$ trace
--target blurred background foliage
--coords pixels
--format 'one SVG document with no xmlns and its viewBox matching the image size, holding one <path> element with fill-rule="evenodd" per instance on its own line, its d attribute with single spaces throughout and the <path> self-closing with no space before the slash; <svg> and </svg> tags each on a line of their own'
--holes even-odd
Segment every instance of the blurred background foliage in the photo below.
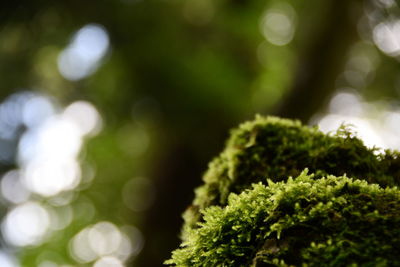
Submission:
<svg viewBox="0 0 400 267">
<path fill-rule="evenodd" d="M 0 12 L 0 105 L 1 237 L 0 266 L 37 266 L 41 267 L 70 266 L 159 266 L 178 245 L 182 211 L 191 203 L 194 187 L 201 184 L 201 176 L 210 160 L 221 150 L 230 128 L 258 113 L 295 118 L 329 132 L 344 122 L 351 123 L 367 145 L 393 149 L 400 148 L 400 16 L 399 4 L 393 0 L 328 0 L 324 1 L 230 0 L 125 0 L 80 1 L 19 0 L 3 3 Z"/>
</svg>

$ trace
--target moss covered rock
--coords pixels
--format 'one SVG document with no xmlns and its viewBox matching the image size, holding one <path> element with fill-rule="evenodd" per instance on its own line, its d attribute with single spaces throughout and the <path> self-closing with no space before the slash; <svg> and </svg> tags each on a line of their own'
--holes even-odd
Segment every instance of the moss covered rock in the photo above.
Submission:
<svg viewBox="0 0 400 267">
<path fill-rule="evenodd" d="M 211 162 L 203 178 L 204 184 L 196 190 L 196 198 L 184 214 L 183 241 L 181 248 L 175 251 L 168 264 L 180 266 L 273 266 L 278 265 L 342 266 L 354 264 L 376 266 L 400 266 L 399 252 L 400 248 L 400 212 L 399 191 L 396 187 L 400 182 L 400 152 L 380 150 L 376 148 L 367 148 L 347 127 L 341 127 L 336 133 L 324 134 L 316 128 L 302 126 L 300 122 L 270 117 L 257 116 L 254 121 L 244 123 L 233 131 L 223 152 Z M 311 175 L 305 173 L 306 168 Z"/>
<path fill-rule="evenodd" d="M 212 206 L 203 210 L 204 220 L 197 229 L 191 229 L 182 247 L 174 252 L 172 258 L 166 263 L 181 266 L 346 266 L 400 266 L 400 260 L 400 191 L 396 188 L 382 188 L 378 185 L 345 177 L 328 176 L 316 180 L 313 176 L 303 172 L 299 177 L 276 183 L 268 179 L 268 185 L 259 183 L 239 194 L 230 194 L 226 207 Z"/>
<path fill-rule="evenodd" d="M 256 116 L 255 120 L 241 124 L 238 128 L 233 130 L 223 152 L 210 163 L 208 169 L 203 178 L 205 184 L 196 190 L 196 196 L 192 204 L 184 214 L 185 223 L 182 236 L 185 240 L 185 233 L 188 228 L 196 227 L 196 223 L 201 221 L 201 210 L 212 205 L 225 206 L 230 193 L 239 193 L 250 187 L 252 183 L 266 182 L 267 178 L 276 181 L 281 181 L 290 176 L 296 177 L 306 168 L 318 178 L 327 175 L 333 175 L 340 176 L 345 174 L 349 177 L 366 180 L 371 183 L 376 183 L 382 186 L 394 186 L 400 184 L 400 153 L 391 151 L 381 151 L 376 148 L 367 148 L 347 127 L 341 127 L 335 134 L 324 134 L 315 127 L 304 126 L 298 121 L 269 117 Z"/>
</svg>

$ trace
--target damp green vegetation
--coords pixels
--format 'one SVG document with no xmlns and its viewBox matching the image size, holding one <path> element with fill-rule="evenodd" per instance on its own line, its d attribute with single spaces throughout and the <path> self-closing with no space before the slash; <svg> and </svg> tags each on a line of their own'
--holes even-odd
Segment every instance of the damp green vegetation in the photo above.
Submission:
<svg viewBox="0 0 400 267">
<path fill-rule="evenodd" d="M 212 206 L 202 211 L 204 222 L 199 223 L 199 228 L 189 230 L 187 239 L 166 263 L 179 266 L 352 266 L 400 266 L 400 256 L 397 251 L 400 246 L 400 191 L 396 188 L 382 188 L 378 185 L 342 176 L 329 176 L 317 179 L 305 171 L 294 179 L 290 178 L 286 181 L 276 182 L 268 180 L 267 185 L 260 183 L 254 185 L 240 194 L 230 194 L 226 207 Z"/>
<path fill-rule="evenodd" d="M 324 134 L 315 127 L 304 126 L 298 121 L 269 117 L 256 116 L 255 120 L 244 123 L 232 131 L 229 139 L 223 152 L 210 163 L 208 170 L 203 177 L 204 185 L 196 189 L 196 196 L 192 204 L 184 214 L 185 224 L 183 228 L 183 240 L 187 228 L 195 227 L 197 222 L 201 220 L 201 210 L 207 207 L 215 205 L 222 206 L 226 205 L 229 193 L 239 193 L 250 187 L 252 183 L 264 182 L 268 179 L 274 181 L 281 181 L 290 176 L 296 177 L 307 167 L 316 179 L 328 175 L 341 176 L 345 174 L 349 177 L 365 180 L 370 183 L 376 183 L 384 187 L 399 185 L 400 181 L 400 153 L 392 151 L 382 151 L 377 148 L 367 148 L 359 138 L 355 137 L 349 126 L 342 126 L 336 133 Z"/>
<path fill-rule="evenodd" d="M 397 188 L 400 182 L 400 156 L 399 152 L 366 147 L 354 134 L 349 126 L 342 126 L 336 133 L 324 134 L 315 127 L 302 126 L 300 122 L 272 117 L 256 116 L 255 120 L 244 123 L 232 132 L 223 152 L 211 162 L 203 178 L 205 184 L 196 189 L 196 196 L 192 204 L 185 212 L 181 246 L 166 263 L 178 266 L 339 266 L 352 265 L 389 266 L 400 265 L 400 257 L 397 252 L 400 247 L 400 192 Z"/>
</svg>

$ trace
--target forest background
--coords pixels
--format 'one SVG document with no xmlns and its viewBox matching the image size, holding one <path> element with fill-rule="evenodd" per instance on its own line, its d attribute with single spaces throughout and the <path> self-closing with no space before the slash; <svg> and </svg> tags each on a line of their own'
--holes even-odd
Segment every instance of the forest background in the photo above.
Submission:
<svg viewBox="0 0 400 267">
<path fill-rule="evenodd" d="M 159 266 L 179 244 L 181 214 L 190 203 L 209 161 L 221 151 L 230 129 L 259 113 L 299 119 L 305 124 L 317 125 L 325 132 L 333 131 L 344 122 L 351 124 L 367 145 L 393 149 L 400 149 L 400 8 L 395 0 L 312 0 L 308 1 L 248 0 L 128 0 L 76 1 L 20 0 L 3 3 L 0 9 L 0 157 L 1 233 L 0 266 L 37 266 L 41 267 L 70 266 Z"/>
</svg>

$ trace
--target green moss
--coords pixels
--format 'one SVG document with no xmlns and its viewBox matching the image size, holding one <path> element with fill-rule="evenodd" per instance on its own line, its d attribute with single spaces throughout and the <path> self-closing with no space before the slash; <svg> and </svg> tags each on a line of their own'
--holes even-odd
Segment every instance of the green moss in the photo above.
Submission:
<svg viewBox="0 0 400 267">
<path fill-rule="evenodd" d="M 196 190 L 196 195 L 193 205 L 184 213 L 183 243 L 166 263 L 179 266 L 381 266 L 400 266 L 400 226 L 400 191 L 396 188 L 400 183 L 400 152 L 386 151 L 366 147 L 347 127 L 341 127 L 336 133 L 324 134 L 316 128 L 302 126 L 300 122 L 270 117 L 257 116 L 254 121 L 244 123 L 233 131 L 223 152 L 211 162 L 203 178 L 204 184 Z M 307 175 L 306 168 L 313 175 Z"/>
<path fill-rule="evenodd" d="M 193 204 L 184 214 L 185 224 L 183 228 L 183 239 L 186 240 L 186 231 L 194 227 L 202 220 L 200 211 L 212 205 L 225 206 L 230 192 L 239 193 L 250 187 L 252 183 L 265 182 L 268 178 L 274 181 L 281 181 L 290 176 L 297 177 L 306 167 L 314 174 L 316 179 L 329 174 L 339 176 L 346 174 L 347 176 L 365 180 L 371 183 L 376 183 L 384 187 L 398 185 L 400 181 L 400 158 L 398 152 L 382 151 L 366 148 L 361 140 L 353 136 L 350 130 L 343 127 L 339 129 L 337 133 L 329 135 L 324 134 L 316 128 L 302 126 L 300 122 L 270 117 L 256 116 L 254 121 L 244 123 L 232 132 L 223 152 L 209 164 L 209 168 L 203 178 L 205 184 L 196 190 L 196 196 Z"/>
<path fill-rule="evenodd" d="M 180 266 L 341 266 L 400 266 L 400 256 L 398 250 L 400 246 L 400 192 L 397 188 L 382 188 L 378 185 L 345 177 L 328 176 L 316 178 L 304 172 L 294 179 L 290 178 L 286 181 L 276 182 L 269 180 L 267 185 L 259 183 L 239 194 L 230 194 L 226 207 L 210 206 L 202 211 L 204 221 L 195 228 L 188 230 L 187 239 L 179 249 L 173 252 L 172 259 L 165 263 Z"/>
</svg>

